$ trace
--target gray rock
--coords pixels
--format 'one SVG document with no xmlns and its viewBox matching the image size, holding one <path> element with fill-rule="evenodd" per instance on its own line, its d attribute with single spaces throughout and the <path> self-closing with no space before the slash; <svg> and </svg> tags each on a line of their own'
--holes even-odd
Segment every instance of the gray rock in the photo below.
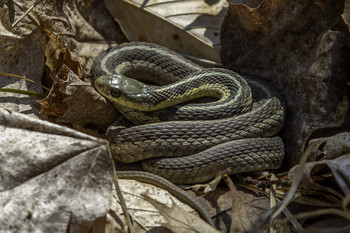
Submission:
<svg viewBox="0 0 350 233">
<path fill-rule="evenodd" d="M 343 12 L 344 2 L 331 0 L 323 1 L 302 0 L 290 1 L 271 1 L 263 0 L 259 7 L 252 9 L 242 5 L 237 5 L 230 3 L 228 11 L 222 26 L 221 37 L 221 55 L 222 61 L 225 66 L 238 72 L 257 76 L 276 87 L 284 96 L 287 108 L 287 118 L 285 127 L 282 133 L 286 147 L 286 165 L 291 166 L 298 163 L 307 142 L 311 138 L 330 134 L 327 129 L 341 126 L 347 123 L 345 119 L 348 111 L 348 86 L 350 82 L 349 67 L 350 62 L 349 33 L 341 17 Z"/>
</svg>

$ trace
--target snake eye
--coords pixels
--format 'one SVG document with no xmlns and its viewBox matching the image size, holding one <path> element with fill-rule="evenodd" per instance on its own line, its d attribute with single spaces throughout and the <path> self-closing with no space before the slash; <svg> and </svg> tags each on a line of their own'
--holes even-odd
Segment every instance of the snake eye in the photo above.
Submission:
<svg viewBox="0 0 350 233">
<path fill-rule="evenodd" d="M 121 95 L 121 91 L 113 89 L 111 90 L 110 91 L 110 95 L 115 98 L 119 98 Z"/>
</svg>

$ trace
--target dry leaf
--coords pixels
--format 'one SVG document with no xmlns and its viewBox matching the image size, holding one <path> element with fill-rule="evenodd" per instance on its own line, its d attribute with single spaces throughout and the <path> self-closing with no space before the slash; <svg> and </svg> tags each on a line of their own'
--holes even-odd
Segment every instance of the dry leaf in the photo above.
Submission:
<svg viewBox="0 0 350 233">
<path fill-rule="evenodd" d="M 344 133 L 340 133 L 330 137 L 324 138 L 319 138 L 311 140 L 308 147 L 314 147 L 318 148 L 323 142 L 327 149 L 323 151 L 325 157 L 334 157 L 334 153 L 337 158 L 332 160 L 324 160 L 316 162 L 311 162 L 307 163 L 304 172 L 304 178 L 301 185 L 303 187 L 307 190 L 310 189 L 318 190 L 322 192 L 329 191 L 327 192 L 339 197 L 343 194 L 348 195 L 350 191 L 349 169 L 350 165 L 350 133 L 346 132 Z M 289 175 L 291 180 L 297 175 L 298 165 L 289 170 Z"/>
<path fill-rule="evenodd" d="M 229 187 L 232 194 L 232 206 L 231 223 L 230 232 L 238 233 L 239 232 L 245 232 L 251 229 L 251 223 L 248 217 L 248 213 L 245 205 L 235 186 L 232 181 L 228 176 L 227 178 L 227 182 Z"/>
<path fill-rule="evenodd" d="M 349 178 L 350 155 L 348 153 L 333 160 L 324 160 L 316 162 L 309 162 L 302 166 L 298 165 L 289 170 L 289 178 L 295 183 L 296 179 L 301 180 L 300 185 L 301 191 L 305 194 L 297 199 L 298 202 L 310 205 L 333 207 L 340 207 L 342 198 L 350 193 Z M 350 148 L 349 133 L 341 133 L 331 137 L 314 139 L 309 144 L 306 155 L 303 156 L 303 162 L 308 158 L 304 158 L 314 147 L 318 147 L 323 142 L 332 142 L 333 146 L 339 144 L 336 147 L 338 152 L 342 149 L 347 152 Z M 318 196 L 322 198 L 313 198 Z M 304 169 L 300 171 L 301 167 Z M 312 196 L 308 196 L 309 193 Z M 339 146 L 341 147 L 339 151 Z"/>
<path fill-rule="evenodd" d="M 90 127 L 95 126 L 92 128 L 105 130 L 117 118 L 118 114 L 114 107 L 104 98 L 89 84 L 79 79 L 77 75 L 64 65 L 63 65 L 55 78 L 54 83 L 50 92 L 46 98 L 40 101 L 38 101 L 42 106 L 41 114 L 44 114 L 58 117 L 57 122 L 70 123 L 75 127 L 88 126 Z"/>
<path fill-rule="evenodd" d="M 347 142 L 350 142 L 350 133 L 346 132 L 344 133 L 340 133 L 334 136 L 327 138 L 318 138 L 311 140 L 309 144 L 313 143 L 313 148 L 310 154 L 308 161 L 313 162 L 313 161 L 326 160 L 334 159 L 343 155 L 347 153 L 350 153 L 350 144 Z"/>
<path fill-rule="evenodd" d="M 302 181 L 301 186 L 307 190 L 317 190 L 326 194 L 327 192 L 338 197 L 341 197 L 340 193 L 346 194 L 350 193 L 350 173 L 349 175 L 350 167 L 350 155 L 345 155 L 333 160 L 325 160 L 317 162 L 311 162 L 307 163 L 304 172 L 304 178 Z M 289 170 L 289 175 L 291 180 L 292 180 L 298 167 L 298 165 Z"/>
<path fill-rule="evenodd" d="M 123 179 L 119 179 L 119 183 L 122 193 L 130 214 L 136 222 L 134 228 L 139 230 L 140 226 L 145 226 L 148 230 L 161 227 L 160 223 L 161 224 L 166 221 L 162 215 L 149 203 L 145 201 L 142 195 L 144 193 L 160 201 L 165 205 L 171 205 L 174 201 L 179 209 L 183 209 L 183 211 L 187 212 L 196 213 L 195 216 L 198 216 L 197 212 L 193 209 L 187 205 L 183 203 L 173 196 L 166 190 L 153 185 L 147 183 L 143 183 L 133 180 Z M 122 210 L 118 201 L 117 197 L 111 207 L 111 211 L 113 212 L 109 218 L 113 217 L 113 215 L 117 215 L 126 225 Z M 113 224 L 115 230 L 121 229 L 120 221 Z M 111 226 L 115 220 L 111 220 Z"/>
<path fill-rule="evenodd" d="M 112 0 L 104 0 L 110 12 L 119 23 L 131 41 L 146 41 L 156 43 L 167 47 L 177 52 L 217 62 L 220 62 L 219 50 L 220 46 L 220 29 L 223 18 L 226 13 L 227 2 L 225 0 L 211 1 L 204 1 L 200 0 L 192 1 L 182 0 L 184 1 L 144 0 L 120 0 L 116 1 Z"/>
<path fill-rule="evenodd" d="M 208 233 L 218 233 L 220 232 L 200 218 L 180 208 L 173 202 L 171 208 L 158 201 L 144 194 L 142 195 L 145 200 L 149 202 L 166 218 L 167 222 L 164 226 L 174 232 L 179 233 L 188 233 L 192 232 L 199 233 L 197 232 Z"/>
<path fill-rule="evenodd" d="M 27 35 L 21 35 L 12 28 L 9 21 L 8 8 L 5 6 L 0 9 L 0 72 L 4 72 L 27 77 L 40 84 L 43 72 L 44 56 L 43 46 L 46 39 L 38 31 L 34 31 Z M 23 113 L 34 115 L 39 115 L 39 106 L 32 97 L 25 96 L 15 93 L 8 93 L 0 92 L 0 107 Z M 0 76 L 0 88 L 20 89 L 39 93 L 43 93 L 42 88 L 29 82 L 12 77 L 6 77 Z"/>
<path fill-rule="evenodd" d="M 46 60 L 45 60 L 47 76 L 50 77 L 51 74 L 55 75 L 63 64 L 67 66 L 77 74 L 81 78 L 89 73 L 89 67 L 85 64 L 91 64 L 94 57 L 100 52 L 106 49 L 111 41 L 116 42 L 124 41 L 117 25 L 107 11 L 102 1 L 93 4 L 91 1 L 63 1 L 61 4 L 55 1 L 45 0 L 40 1 L 32 0 L 18 0 L 15 9 L 16 19 L 23 15 L 25 16 L 16 24 L 15 30 L 26 35 L 36 31 L 46 38 L 46 42 L 41 46 L 45 51 Z M 81 54 L 82 47 L 84 47 L 85 54 Z M 29 9 L 31 9 L 27 15 L 23 13 Z M 86 52 L 87 48 L 91 48 L 91 52 Z M 106 44 L 101 46 L 101 42 Z M 98 21 L 95 17 L 99 17 Z"/>
<path fill-rule="evenodd" d="M 84 128 L 99 129 L 105 130 L 117 116 L 116 110 L 93 89 L 90 84 L 77 80 L 89 75 L 89 71 L 93 60 L 95 56 L 108 47 L 106 44 L 98 44 L 83 42 L 79 42 L 79 40 L 92 41 L 96 40 L 103 41 L 104 37 L 92 28 L 92 27 L 81 14 L 78 7 L 84 7 L 85 14 L 94 7 L 90 3 L 82 4 L 77 1 L 69 1 L 60 6 L 54 2 L 45 0 L 36 3 L 30 13 L 31 19 L 26 27 L 30 29 L 38 25 L 42 28 L 41 32 L 44 37 L 46 36 L 46 43 L 42 45 L 45 55 L 45 69 L 47 77 L 52 77 L 47 82 L 54 81 L 54 84 L 47 98 L 40 102 L 42 105 L 41 114 L 58 117 L 57 121 L 72 124 L 75 128 L 83 130 Z M 35 1 L 26 1 L 21 8 L 26 9 L 33 5 Z M 104 3 L 97 3 L 98 12 L 104 11 L 100 6 Z M 100 22 L 103 26 L 108 17 L 104 17 Z M 43 63 L 37 66 L 44 70 Z M 111 35 L 117 35 L 113 32 Z M 39 76 L 42 77 L 42 71 Z"/>
<path fill-rule="evenodd" d="M 0 128 L 3 135 L 0 139 L 1 148 L 0 173 L 0 190 L 0 232 L 87 232 L 94 220 L 99 217 L 105 216 L 110 207 L 111 201 L 112 175 L 112 163 L 109 156 L 106 142 L 64 127 L 6 110 L 0 109 Z"/>
</svg>

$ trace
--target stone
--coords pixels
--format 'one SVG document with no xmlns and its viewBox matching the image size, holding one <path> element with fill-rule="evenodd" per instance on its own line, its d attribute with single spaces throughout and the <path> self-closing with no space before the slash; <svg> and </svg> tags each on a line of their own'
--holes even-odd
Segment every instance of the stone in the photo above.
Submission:
<svg viewBox="0 0 350 233">
<path fill-rule="evenodd" d="M 244 5 L 230 3 L 228 11 L 223 23 L 221 33 L 221 58 L 224 66 L 242 74 L 255 76 L 277 88 L 283 95 L 286 103 L 287 113 L 285 127 L 281 134 L 286 146 L 286 165 L 290 167 L 298 163 L 308 140 L 314 137 L 329 135 L 333 132 L 328 129 L 349 125 L 347 118 L 349 99 L 348 85 L 350 81 L 349 68 L 350 61 L 349 32 L 341 16 L 344 9 L 344 1 L 332 0 L 318 1 L 314 0 L 276 1 L 263 0 L 257 8 L 250 8 Z"/>
</svg>

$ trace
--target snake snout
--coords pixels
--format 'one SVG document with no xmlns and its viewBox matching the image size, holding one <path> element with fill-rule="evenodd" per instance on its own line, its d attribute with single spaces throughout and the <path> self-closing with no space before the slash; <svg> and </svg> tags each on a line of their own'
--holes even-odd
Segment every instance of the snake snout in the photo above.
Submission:
<svg viewBox="0 0 350 233">
<path fill-rule="evenodd" d="M 95 87 L 99 93 L 105 96 L 107 96 L 107 93 L 109 93 L 111 88 L 110 81 L 110 77 L 109 75 L 105 75 L 97 78 L 94 83 Z"/>
</svg>

